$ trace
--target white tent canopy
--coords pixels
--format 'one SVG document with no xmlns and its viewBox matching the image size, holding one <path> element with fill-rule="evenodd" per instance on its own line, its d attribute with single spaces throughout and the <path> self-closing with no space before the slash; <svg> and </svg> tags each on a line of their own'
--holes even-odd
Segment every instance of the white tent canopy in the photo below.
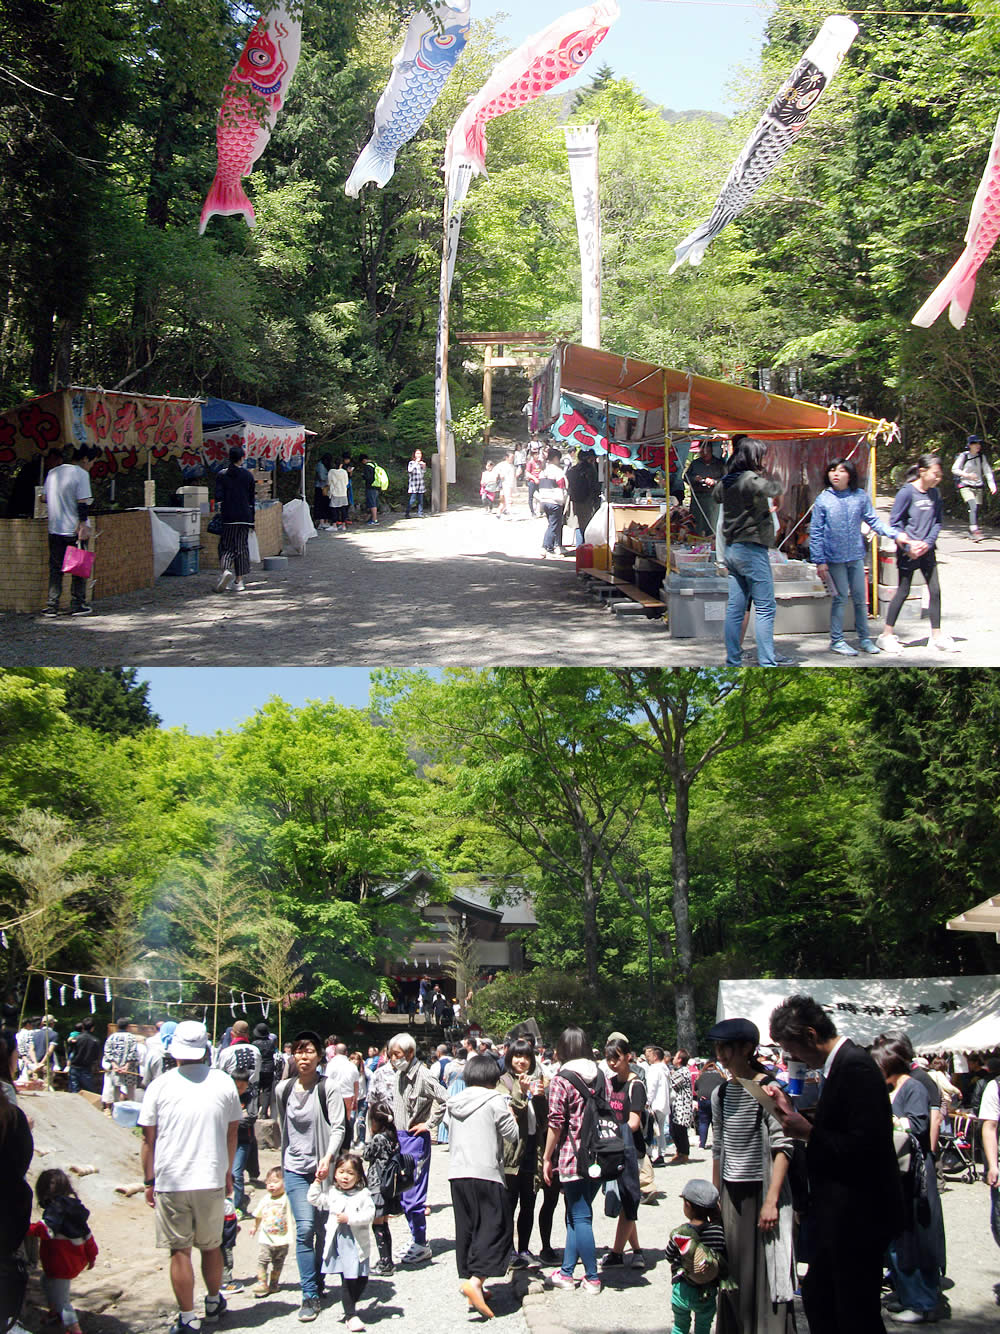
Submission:
<svg viewBox="0 0 1000 1334">
<path fill-rule="evenodd" d="M 829 1012 L 840 1034 L 866 1046 L 886 1030 L 905 1030 L 918 1049 L 924 1047 L 927 1032 L 951 1026 L 953 1019 L 967 1010 L 975 1012 L 975 1022 L 985 1021 L 986 1007 L 992 1000 L 996 1035 L 989 1043 L 978 1042 L 967 1047 L 936 1041 L 933 1050 L 980 1050 L 1000 1043 L 1000 977 L 993 975 L 980 976 L 890 979 L 752 979 L 719 981 L 716 1020 L 743 1016 L 757 1024 L 763 1044 L 770 1043 L 769 1016 L 775 1007 L 792 994 L 810 995 Z"/>
<path fill-rule="evenodd" d="M 942 1018 L 923 1032 L 916 1046 L 918 1051 L 928 1054 L 943 1052 L 988 1052 L 1000 1046 L 1000 988 L 967 1004 L 962 1009 Z"/>
</svg>

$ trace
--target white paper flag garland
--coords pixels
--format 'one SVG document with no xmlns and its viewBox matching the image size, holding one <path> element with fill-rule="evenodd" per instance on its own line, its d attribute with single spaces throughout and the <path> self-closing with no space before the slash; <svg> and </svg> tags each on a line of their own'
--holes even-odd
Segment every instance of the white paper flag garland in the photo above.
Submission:
<svg viewBox="0 0 1000 1334">
<path fill-rule="evenodd" d="M 95 996 L 92 992 L 90 995 L 90 1010 L 93 1015 L 96 1011 L 96 1000 Z"/>
<path fill-rule="evenodd" d="M 104 986 L 106 1002 L 111 1003 L 112 997 L 109 979 L 105 976 L 104 981 Z"/>
<path fill-rule="evenodd" d="M 74 999 L 78 999 L 82 997 L 82 992 L 80 986 L 80 975 L 76 974 L 73 983 L 74 988 L 73 995 Z"/>
<path fill-rule="evenodd" d="M 51 987 L 50 980 L 46 977 L 44 980 L 44 993 L 46 1002 L 51 1001 Z"/>
<path fill-rule="evenodd" d="M 59 1001 L 60 1007 L 64 1007 L 67 989 L 65 985 L 60 985 L 59 992 Z"/>
</svg>

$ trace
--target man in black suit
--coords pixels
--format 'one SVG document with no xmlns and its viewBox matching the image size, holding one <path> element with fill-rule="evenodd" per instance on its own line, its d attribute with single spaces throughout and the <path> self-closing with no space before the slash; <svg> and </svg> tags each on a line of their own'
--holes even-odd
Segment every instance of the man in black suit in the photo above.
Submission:
<svg viewBox="0 0 1000 1334">
<path fill-rule="evenodd" d="M 808 1212 L 811 1249 L 808 1273 L 802 1283 L 803 1300 L 811 1334 L 885 1334 L 880 1305 L 883 1252 L 890 1240 L 902 1230 L 902 1194 L 892 1134 L 892 1116 L 886 1083 L 872 1058 L 848 1039 L 839 1037 L 829 1014 L 811 997 L 793 995 L 775 1009 L 770 1018 L 770 1035 L 794 1059 L 824 1071 L 823 1087 L 811 1122 L 797 1112 L 783 1093 L 775 1093 L 775 1113 L 787 1134 L 805 1141 L 809 1192 Z"/>
</svg>

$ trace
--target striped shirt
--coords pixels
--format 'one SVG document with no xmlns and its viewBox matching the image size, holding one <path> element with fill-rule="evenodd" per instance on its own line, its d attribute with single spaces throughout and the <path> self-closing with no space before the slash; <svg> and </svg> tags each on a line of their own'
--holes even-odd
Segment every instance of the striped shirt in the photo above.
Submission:
<svg viewBox="0 0 1000 1334">
<path fill-rule="evenodd" d="M 791 1138 L 771 1126 L 772 1117 L 766 1115 L 756 1100 L 735 1080 L 730 1080 L 715 1091 L 712 1098 L 713 1124 L 713 1158 L 719 1159 L 725 1149 L 724 1180 L 731 1182 L 761 1182 L 765 1176 L 763 1155 L 783 1148 L 790 1156 L 792 1146 Z M 723 1116 L 723 1096 L 725 1100 L 725 1112 Z"/>
</svg>

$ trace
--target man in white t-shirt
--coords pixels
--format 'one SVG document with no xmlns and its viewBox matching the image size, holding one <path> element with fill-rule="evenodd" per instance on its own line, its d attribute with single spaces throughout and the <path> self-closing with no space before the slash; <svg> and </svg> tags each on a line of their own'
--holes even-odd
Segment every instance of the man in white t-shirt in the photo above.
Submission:
<svg viewBox="0 0 1000 1334">
<path fill-rule="evenodd" d="M 333 1082 L 343 1098 L 349 1125 L 357 1109 L 360 1083 L 360 1074 L 358 1068 L 348 1057 L 346 1044 L 339 1042 L 335 1044 L 334 1054 L 326 1064 L 325 1077 Z"/>
<path fill-rule="evenodd" d="M 67 548 L 85 544 L 90 535 L 88 519 L 89 509 L 93 502 L 89 472 L 94 458 L 86 447 L 77 451 L 76 463 L 63 462 L 62 450 L 51 450 L 49 457 L 55 464 L 47 474 L 44 485 L 48 520 L 49 561 L 49 580 L 48 601 L 43 615 L 56 617 L 63 586 L 63 562 Z M 91 608 L 86 601 L 86 579 L 73 575 L 71 586 L 71 610 L 74 615 L 90 614 Z"/>
<path fill-rule="evenodd" d="M 157 1247 L 171 1251 L 170 1278 L 180 1310 L 170 1334 L 187 1334 L 202 1327 L 194 1309 L 194 1274 L 191 1257 L 193 1246 L 201 1251 L 201 1267 L 206 1289 L 204 1322 L 215 1323 L 227 1306 L 220 1290 L 224 1268 L 221 1246 L 226 1196 L 232 1192 L 232 1167 L 242 1110 L 234 1082 L 228 1074 L 210 1068 L 208 1035 L 204 1025 L 193 1020 L 178 1023 L 168 1051 L 178 1064 L 150 1084 L 140 1109 L 139 1124 L 143 1129 L 142 1159 L 147 1203 L 155 1209 Z"/>
<path fill-rule="evenodd" d="M 1000 1079 L 994 1077 L 984 1091 L 979 1111 L 983 1151 L 986 1165 L 986 1175 L 991 1197 L 991 1229 L 995 1241 L 1000 1247 L 1000 1174 L 998 1170 L 998 1123 L 1000 1119 Z M 998 1301 L 1000 1301 L 1000 1286 L 998 1286 Z M 993 1068 L 995 1063 L 991 1061 L 988 1067 Z"/>
</svg>

